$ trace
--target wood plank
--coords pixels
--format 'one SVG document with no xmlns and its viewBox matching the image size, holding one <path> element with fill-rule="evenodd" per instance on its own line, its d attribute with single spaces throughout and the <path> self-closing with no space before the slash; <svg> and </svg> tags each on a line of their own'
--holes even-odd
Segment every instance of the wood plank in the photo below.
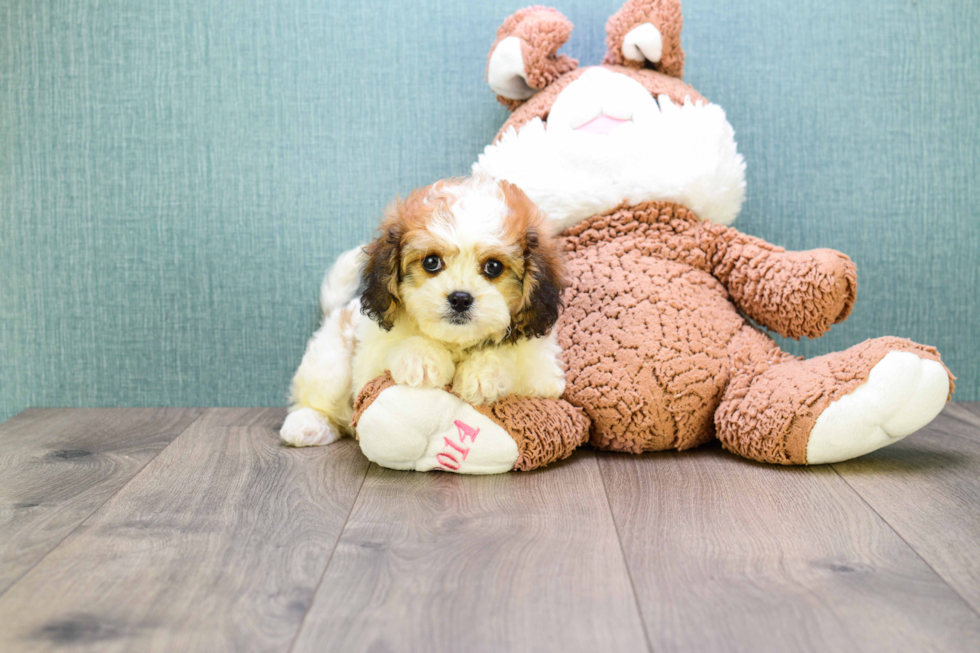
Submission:
<svg viewBox="0 0 980 653">
<path fill-rule="evenodd" d="M 386 470 L 373 466 L 298 638 L 295 651 L 418 651 L 428 653 L 443 651 L 644 651 L 648 649 L 594 455 L 584 450 L 568 460 L 539 471 L 486 477 L 467 477 L 440 473 L 418 474 Z"/>
<path fill-rule="evenodd" d="M 859 459 L 835 465 L 835 469 L 844 479 L 941 576 L 980 614 L 980 403 L 955 403 L 948 405 L 935 421 L 909 438 Z"/>
<path fill-rule="evenodd" d="M 0 599 L 0 651 L 45 650 L 64 647 L 103 651 L 285 651 L 289 648 L 354 501 L 368 465 L 352 440 L 322 448 L 292 449 L 280 446 L 276 433 L 285 413 L 280 409 L 210 409 L 137 476 Z"/>
<path fill-rule="evenodd" d="M 0 425 L 0 595 L 125 484 L 202 413 L 203 409 L 34 409 L 23 412 Z"/>
<path fill-rule="evenodd" d="M 980 651 L 980 617 L 895 534 L 830 467 L 796 468 L 756 464 L 711 447 L 687 452 L 634 456 L 601 455 L 600 464 L 653 651 L 940 651 Z"/>
</svg>

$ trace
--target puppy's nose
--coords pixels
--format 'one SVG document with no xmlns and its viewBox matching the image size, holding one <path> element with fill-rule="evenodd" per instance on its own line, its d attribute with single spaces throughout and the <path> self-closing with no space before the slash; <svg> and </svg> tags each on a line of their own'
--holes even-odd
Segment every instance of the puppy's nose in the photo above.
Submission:
<svg viewBox="0 0 980 653">
<path fill-rule="evenodd" d="M 447 300 L 453 311 L 460 313 L 464 312 L 472 306 L 474 299 L 472 295 L 466 292 L 460 291 L 454 291 L 447 296 Z"/>
</svg>

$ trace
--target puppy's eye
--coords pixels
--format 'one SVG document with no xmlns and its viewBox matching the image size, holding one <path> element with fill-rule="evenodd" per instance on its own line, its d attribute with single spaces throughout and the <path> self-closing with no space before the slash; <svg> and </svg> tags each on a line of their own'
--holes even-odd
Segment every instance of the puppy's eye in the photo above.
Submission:
<svg viewBox="0 0 980 653">
<path fill-rule="evenodd" d="M 504 265 L 498 260 L 491 259 L 486 261 L 483 268 L 483 274 L 487 277 L 491 279 L 499 277 L 504 272 Z"/>
<path fill-rule="evenodd" d="M 436 255 L 427 255 L 422 261 L 422 266 L 424 270 L 430 273 L 435 273 L 442 269 L 443 265 L 443 262 L 440 256 Z"/>
</svg>

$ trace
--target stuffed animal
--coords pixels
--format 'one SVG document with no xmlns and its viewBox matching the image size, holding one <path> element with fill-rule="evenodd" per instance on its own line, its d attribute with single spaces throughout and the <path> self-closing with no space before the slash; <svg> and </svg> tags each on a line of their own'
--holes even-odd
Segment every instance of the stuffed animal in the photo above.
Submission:
<svg viewBox="0 0 980 653">
<path fill-rule="evenodd" d="M 512 114 L 473 167 L 475 172 L 517 184 L 561 230 L 569 276 L 564 312 L 557 326 L 568 386 L 560 401 L 510 396 L 488 406 L 471 406 L 447 390 L 396 386 L 388 375 L 370 382 L 356 400 L 353 422 L 364 454 L 376 463 L 389 468 L 480 473 L 529 470 L 566 457 L 578 446 L 633 453 L 696 447 L 717 438 L 729 451 L 752 460 L 780 464 L 819 464 L 851 459 L 897 441 L 931 422 L 951 396 L 954 380 L 935 349 L 893 336 L 869 340 L 844 351 L 806 360 L 785 353 L 759 326 L 790 338 L 819 337 L 850 314 L 856 297 L 856 267 L 846 255 L 825 248 L 793 253 L 728 227 L 740 211 L 744 193 L 744 164 L 723 110 L 683 82 L 682 20 L 679 0 L 630 0 L 606 23 L 608 52 L 601 66 L 579 68 L 575 60 L 555 53 L 573 30 L 569 20 L 553 9 L 531 6 L 504 21 L 488 58 L 487 81 Z"/>
</svg>

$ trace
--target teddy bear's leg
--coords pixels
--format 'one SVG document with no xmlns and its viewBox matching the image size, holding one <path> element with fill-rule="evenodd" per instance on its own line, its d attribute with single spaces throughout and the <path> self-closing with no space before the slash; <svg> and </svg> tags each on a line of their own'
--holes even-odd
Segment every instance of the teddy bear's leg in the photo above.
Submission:
<svg viewBox="0 0 980 653">
<path fill-rule="evenodd" d="M 510 396 L 489 405 L 475 408 L 450 392 L 438 389 L 422 389 L 396 385 L 388 374 L 367 384 L 356 400 L 353 424 L 363 452 L 371 461 L 388 468 L 422 471 L 438 470 L 472 474 L 487 474 L 518 470 L 530 470 L 566 457 L 587 440 L 589 422 L 582 412 L 563 401 Z"/>
<path fill-rule="evenodd" d="M 891 337 L 872 339 L 843 351 L 807 360 L 796 359 L 781 351 L 769 337 L 746 325 L 732 342 L 731 378 L 715 417 L 717 435 L 727 449 L 750 459 L 778 464 L 814 464 L 838 462 L 862 455 L 898 441 L 929 423 L 941 410 L 952 392 L 952 378 L 935 349 L 903 339 Z"/>
</svg>

